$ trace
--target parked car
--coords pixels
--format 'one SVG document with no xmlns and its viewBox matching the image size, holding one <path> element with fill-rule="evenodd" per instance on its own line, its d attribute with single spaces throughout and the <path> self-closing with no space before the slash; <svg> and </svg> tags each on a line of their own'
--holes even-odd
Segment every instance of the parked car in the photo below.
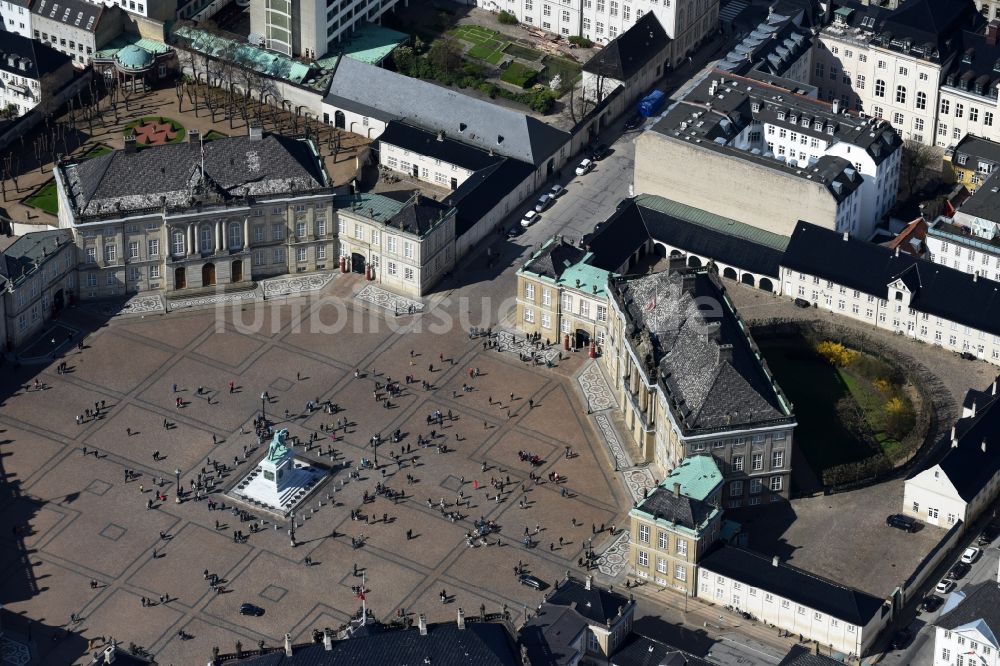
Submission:
<svg viewBox="0 0 1000 666">
<path fill-rule="evenodd" d="M 971 564 L 975 562 L 979 557 L 981 553 L 980 549 L 976 547 L 967 547 L 961 557 L 961 563 Z"/>
<path fill-rule="evenodd" d="M 644 123 L 645 119 L 642 115 L 637 113 L 627 120 L 624 125 L 624 129 L 627 131 L 635 129 L 639 127 Z"/>
<path fill-rule="evenodd" d="M 950 569 L 947 578 L 958 580 L 962 579 L 970 570 L 970 565 L 963 562 L 956 562 Z"/>
<path fill-rule="evenodd" d="M 943 599 L 940 597 L 932 594 L 925 597 L 920 606 L 920 609 L 925 612 L 935 612 L 943 603 Z"/>
<path fill-rule="evenodd" d="M 991 522 L 983 531 L 980 535 L 978 542 L 978 546 L 987 546 L 1000 536 L 1000 525 Z"/>
<path fill-rule="evenodd" d="M 947 578 L 940 581 L 935 587 L 935 591 L 939 594 L 947 594 L 951 592 L 954 588 L 956 584 L 954 580 L 948 579 Z"/>
<path fill-rule="evenodd" d="M 973 354 L 969 352 L 965 351 L 964 351 L 959 354 L 962 359 L 967 360 L 976 360 L 977 357 Z"/>
<path fill-rule="evenodd" d="M 901 650 L 913 639 L 913 633 L 905 627 L 894 635 L 890 643 L 893 650 Z"/>
<path fill-rule="evenodd" d="M 509 239 L 515 238 L 523 233 L 523 228 L 518 225 L 513 226 L 507 231 L 506 236 Z"/>
<path fill-rule="evenodd" d="M 553 203 L 554 199 L 550 194 L 543 194 L 538 200 L 535 205 L 534 210 L 539 213 L 543 212 L 545 210 Z"/>
<path fill-rule="evenodd" d="M 576 167 L 575 172 L 577 176 L 582 176 L 592 170 L 594 166 L 594 162 L 590 159 L 583 159 L 580 164 Z"/>
<path fill-rule="evenodd" d="M 520 223 L 522 227 L 526 228 L 529 227 L 537 221 L 540 215 L 534 210 L 528 210 L 524 215 Z"/>
<path fill-rule="evenodd" d="M 800 308 L 810 308 L 810 302 L 802 298 L 794 298 L 794 305 Z"/>
<path fill-rule="evenodd" d="M 564 187 L 559 184 L 555 184 L 549 189 L 548 195 L 553 199 L 555 199 L 562 195 L 566 191 Z"/>
<path fill-rule="evenodd" d="M 242 603 L 239 609 L 239 614 L 247 616 L 256 616 L 258 617 L 264 615 L 264 609 L 251 603 Z"/>
<path fill-rule="evenodd" d="M 522 574 L 517 578 L 521 584 L 538 590 L 542 590 L 549 586 L 540 579 L 530 574 Z"/>
<path fill-rule="evenodd" d="M 892 527 L 911 533 L 917 531 L 917 523 L 914 518 L 900 514 L 894 514 L 887 517 L 886 521 L 886 525 Z"/>
<path fill-rule="evenodd" d="M 590 158 L 595 161 L 602 160 L 610 154 L 610 150 L 607 144 L 599 144 L 592 149 L 590 153 Z"/>
</svg>

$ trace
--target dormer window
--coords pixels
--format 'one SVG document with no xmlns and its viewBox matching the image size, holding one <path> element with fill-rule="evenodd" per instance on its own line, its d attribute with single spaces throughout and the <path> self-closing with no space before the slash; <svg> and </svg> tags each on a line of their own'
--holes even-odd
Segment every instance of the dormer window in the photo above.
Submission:
<svg viewBox="0 0 1000 666">
<path fill-rule="evenodd" d="M 760 111 L 760 106 L 759 102 L 753 102 L 751 106 L 753 112 L 756 113 Z"/>
<path fill-rule="evenodd" d="M 789 117 L 789 121 L 794 124 L 795 123 L 797 123 L 798 119 L 797 115 L 793 114 L 792 113 Z"/>
<path fill-rule="evenodd" d="M 809 127 L 810 123 L 809 119 L 804 117 L 801 120 L 801 126 L 807 128 Z"/>
<path fill-rule="evenodd" d="M 786 117 L 785 111 L 781 110 L 777 111 L 777 116 L 778 120 L 785 120 L 785 115 Z"/>
<path fill-rule="evenodd" d="M 817 131 L 822 131 L 823 127 L 823 125 L 822 121 L 816 121 L 814 124 L 814 129 Z"/>
</svg>

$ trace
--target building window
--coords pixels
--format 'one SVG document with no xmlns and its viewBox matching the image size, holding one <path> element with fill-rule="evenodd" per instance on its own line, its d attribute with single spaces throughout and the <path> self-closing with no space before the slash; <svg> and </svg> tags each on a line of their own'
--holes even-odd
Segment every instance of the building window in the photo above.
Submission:
<svg viewBox="0 0 1000 666">
<path fill-rule="evenodd" d="M 637 553 L 637 566 L 644 567 L 648 567 L 648 553 L 640 549 Z"/>
<path fill-rule="evenodd" d="M 139 259 L 139 243 L 134 241 L 129 243 L 129 259 Z"/>
<path fill-rule="evenodd" d="M 534 323 L 535 319 L 534 308 L 524 308 L 524 321 L 527 323 Z"/>
<path fill-rule="evenodd" d="M 732 467 L 734 471 L 743 471 L 744 467 L 744 455 L 734 455 L 732 459 Z"/>
<path fill-rule="evenodd" d="M 782 476 L 772 476 L 770 480 L 770 490 L 773 492 L 778 492 L 782 490 Z"/>
<path fill-rule="evenodd" d="M 530 283 L 525 283 L 525 298 L 533 302 L 535 297 L 535 286 Z"/>
<path fill-rule="evenodd" d="M 954 114 L 956 118 L 962 118 L 964 115 L 964 105 L 960 103 L 956 103 L 955 106 L 955 114 Z"/>
<path fill-rule="evenodd" d="M 159 256 L 159 239 L 152 239 L 147 241 L 147 254 L 150 258 Z"/>
<path fill-rule="evenodd" d="M 541 313 L 541 326 L 546 329 L 551 329 L 551 319 L 550 315 L 546 313 Z"/>
<path fill-rule="evenodd" d="M 885 97 L 885 81 L 881 79 L 877 79 L 875 82 L 875 86 L 874 93 L 876 97 Z"/>
<path fill-rule="evenodd" d="M 640 524 L 638 532 L 638 539 L 640 543 L 649 543 L 650 535 L 650 528 L 648 525 Z"/>
<path fill-rule="evenodd" d="M 658 536 L 657 545 L 659 549 L 664 550 L 668 549 L 668 537 L 667 533 L 661 530 L 658 530 Z"/>
<path fill-rule="evenodd" d="M 917 92 L 916 97 L 916 107 L 918 110 L 922 110 L 926 109 L 926 104 L 927 98 L 926 93 L 922 92 Z"/>
<path fill-rule="evenodd" d="M 307 248 L 303 247 L 296 248 L 296 258 L 298 262 L 305 262 L 307 259 Z"/>
<path fill-rule="evenodd" d="M 940 103 L 940 114 L 945 115 L 949 114 L 950 110 L 950 101 L 947 99 L 942 99 Z"/>
<path fill-rule="evenodd" d="M 896 88 L 895 102 L 899 104 L 906 104 L 907 92 L 905 86 L 899 85 Z"/>
<path fill-rule="evenodd" d="M 753 453 L 752 456 L 752 471 L 759 471 L 763 469 L 763 453 Z"/>
<path fill-rule="evenodd" d="M 771 465 L 773 469 L 779 469 L 783 467 L 783 450 L 772 451 L 772 465 Z"/>
<path fill-rule="evenodd" d="M 865 90 L 866 78 L 863 74 L 858 74 L 856 78 L 856 87 L 860 90 Z"/>
<path fill-rule="evenodd" d="M 688 544 L 686 540 L 681 538 L 676 538 L 676 547 L 677 555 L 682 557 L 686 557 L 688 550 Z"/>
<path fill-rule="evenodd" d="M 682 565 L 675 565 L 675 578 L 679 581 L 686 581 L 686 568 Z"/>
<path fill-rule="evenodd" d="M 548 288 L 543 288 L 541 296 L 542 296 L 542 305 L 547 306 L 551 306 L 551 290 Z"/>
<path fill-rule="evenodd" d="M 752 495 L 757 495 L 761 493 L 763 486 L 762 481 L 758 478 L 754 478 L 750 480 L 749 489 L 749 493 Z"/>
<path fill-rule="evenodd" d="M 306 222 L 297 222 L 295 227 L 296 239 L 301 240 L 305 239 L 306 235 Z M 235 224 L 230 229 L 231 233 L 234 227 L 238 229 Z"/>
</svg>

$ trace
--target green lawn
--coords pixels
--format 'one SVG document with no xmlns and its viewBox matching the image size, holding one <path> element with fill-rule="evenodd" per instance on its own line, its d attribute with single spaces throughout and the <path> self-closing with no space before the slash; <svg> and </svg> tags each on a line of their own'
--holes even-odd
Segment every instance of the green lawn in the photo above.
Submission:
<svg viewBox="0 0 1000 666">
<path fill-rule="evenodd" d="M 32 194 L 24 200 L 24 203 L 54 215 L 58 215 L 58 207 L 57 188 L 54 179 L 48 181 Z"/>
<path fill-rule="evenodd" d="M 782 339 L 761 342 L 760 347 L 779 384 L 793 404 L 798 425 L 795 435 L 796 445 L 803 453 L 816 475 L 822 477 L 822 471 L 836 465 L 863 460 L 871 456 L 872 452 L 864 443 L 857 440 L 839 420 L 835 406 L 838 400 L 848 394 L 849 389 L 836 369 L 810 350 L 803 341 L 797 344 L 795 340 Z"/>
<path fill-rule="evenodd" d="M 82 157 L 84 159 L 94 158 L 114 151 L 114 149 L 110 146 L 102 143 L 96 145 L 86 152 Z"/>
<path fill-rule="evenodd" d="M 559 92 L 564 92 L 569 90 L 572 85 L 581 75 L 581 68 L 580 64 L 568 59 L 555 56 L 546 56 L 542 61 L 544 68 L 539 78 L 539 80 L 547 86 L 556 75 L 560 76 L 561 83 Z"/>
<path fill-rule="evenodd" d="M 204 141 L 210 141 L 222 138 L 227 138 L 228 135 L 213 129 L 204 135 Z"/>
<path fill-rule="evenodd" d="M 500 33 L 480 26 L 470 25 L 461 25 L 449 30 L 449 34 L 472 45 L 466 55 L 496 65 L 503 59 L 504 49 L 509 43 Z"/>
<path fill-rule="evenodd" d="M 502 81 L 524 88 L 528 88 L 535 83 L 538 76 L 538 71 L 530 68 L 518 62 L 511 62 L 503 72 L 500 77 Z"/>
<path fill-rule="evenodd" d="M 498 65 L 503 58 L 503 53 L 500 49 L 490 45 L 485 45 L 477 44 L 470 49 L 467 53 L 470 57 L 485 61 L 493 65 Z"/>
</svg>

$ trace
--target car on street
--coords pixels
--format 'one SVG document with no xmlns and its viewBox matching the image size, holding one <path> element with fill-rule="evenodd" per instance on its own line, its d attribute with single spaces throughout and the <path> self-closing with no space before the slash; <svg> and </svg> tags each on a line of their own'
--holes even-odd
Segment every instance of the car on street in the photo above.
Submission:
<svg viewBox="0 0 1000 666">
<path fill-rule="evenodd" d="M 523 228 L 518 225 L 513 226 L 507 231 L 506 236 L 509 239 L 515 238 L 523 233 Z"/>
<path fill-rule="evenodd" d="M 599 144 L 593 148 L 590 152 L 590 158 L 595 161 L 602 160 L 610 154 L 610 150 L 607 144 Z"/>
<path fill-rule="evenodd" d="M 959 354 L 959 355 L 962 359 L 967 360 L 976 360 L 977 357 L 973 354 L 970 352 L 964 351 Z"/>
<path fill-rule="evenodd" d="M 976 547 L 967 547 L 960 558 L 962 563 L 971 564 L 975 562 L 979 557 L 981 553 L 980 549 Z"/>
<path fill-rule="evenodd" d="M 641 126 L 645 119 L 642 115 L 637 113 L 627 120 L 624 125 L 624 129 L 627 131 L 635 129 Z"/>
<path fill-rule="evenodd" d="M 987 546 L 1000 536 L 1000 525 L 991 522 L 983 531 L 980 535 L 978 541 L 978 546 Z"/>
<path fill-rule="evenodd" d="M 586 174 L 594 168 L 594 162 L 590 159 L 583 159 L 580 164 L 576 167 L 575 172 L 577 176 L 582 176 Z"/>
<path fill-rule="evenodd" d="M 558 184 L 554 184 L 549 190 L 548 195 L 553 199 L 555 199 L 562 195 L 566 190 L 562 185 Z"/>
<path fill-rule="evenodd" d="M 962 562 L 957 562 L 952 566 L 946 577 L 955 580 L 960 580 L 969 572 L 971 568 L 969 564 Z"/>
<path fill-rule="evenodd" d="M 258 617 L 264 615 L 264 609 L 251 603 L 243 603 L 239 608 L 239 612 L 241 615 Z"/>
<path fill-rule="evenodd" d="M 810 302 L 802 298 L 794 298 L 794 306 L 801 308 L 810 308 Z"/>
<path fill-rule="evenodd" d="M 943 598 L 932 594 L 925 597 L 920 605 L 920 609 L 925 612 L 935 612 L 943 603 Z"/>
<path fill-rule="evenodd" d="M 911 517 L 900 514 L 894 514 L 887 517 L 886 521 L 886 525 L 892 527 L 911 533 L 916 532 L 918 528 L 916 520 Z"/>
<path fill-rule="evenodd" d="M 548 587 L 541 579 L 529 574 L 522 574 L 518 576 L 519 582 L 523 585 L 530 587 L 537 590 L 542 590 Z"/>
<path fill-rule="evenodd" d="M 939 594 L 947 594 L 951 592 L 954 588 L 956 584 L 954 580 L 948 579 L 947 578 L 940 581 L 935 587 L 935 591 Z"/>
<path fill-rule="evenodd" d="M 520 222 L 520 225 L 525 228 L 529 227 L 537 221 L 540 215 L 533 209 L 527 211 Z"/>
<path fill-rule="evenodd" d="M 534 210 L 539 213 L 543 212 L 545 210 L 553 203 L 554 199 L 553 195 L 547 194 L 543 194 L 538 200 L 535 205 Z"/>
<path fill-rule="evenodd" d="M 891 648 L 894 650 L 901 650 L 909 644 L 913 637 L 913 633 L 905 627 L 894 635 L 891 641 Z"/>
</svg>

